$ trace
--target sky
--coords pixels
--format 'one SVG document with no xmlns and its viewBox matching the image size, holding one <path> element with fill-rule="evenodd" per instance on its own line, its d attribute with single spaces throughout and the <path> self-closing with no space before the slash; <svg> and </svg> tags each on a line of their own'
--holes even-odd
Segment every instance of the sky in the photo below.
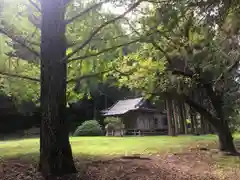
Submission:
<svg viewBox="0 0 240 180">
<path fill-rule="evenodd" d="M 119 6 L 117 7 L 115 6 L 111 3 L 106 3 L 102 6 L 103 10 L 110 11 L 112 13 L 119 15 L 124 13 L 129 7 L 125 6 L 127 5 L 123 6 Z M 135 17 L 136 15 L 136 13 L 130 12 L 126 15 L 126 17 L 131 18 Z M 143 8 L 149 6 L 150 4 L 145 2 L 144 4 L 144 2 L 139 5 L 139 6 Z"/>
<path fill-rule="evenodd" d="M 114 5 L 110 3 L 105 3 L 102 8 L 107 11 L 109 11 L 116 14 L 121 14 L 125 12 L 126 11 L 126 7 L 120 6 L 122 7 L 114 7 Z"/>
</svg>

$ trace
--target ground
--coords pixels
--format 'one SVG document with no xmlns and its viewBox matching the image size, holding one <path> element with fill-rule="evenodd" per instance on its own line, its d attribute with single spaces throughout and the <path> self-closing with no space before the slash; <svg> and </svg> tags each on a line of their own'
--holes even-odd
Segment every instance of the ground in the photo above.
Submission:
<svg viewBox="0 0 240 180">
<path fill-rule="evenodd" d="M 165 136 L 143 137 L 85 137 L 71 138 L 71 142 L 76 163 L 79 173 L 74 177 L 67 177 L 64 179 L 69 179 L 73 178 L 79 180 L 115 180 L 119 179 L 126 180 L 176 180 L 174 179 L 183 180 L 191 179 L 198 180 L 215 180 L 226 179 L 236 180 L 240 179 L 240 158 L 227 156 L 217 151 L 217 138 L 211 134 L 206 136 L 183 136 L 173 137 Z M 39 147 L 39 139 L 23 139 L 25 140 L 0 141 L 0 180 L 7 180 L 16 179 L 20 180 L 41 179 L 41 177 L 36 171 Z M 240 135 L 235 135 L 236 140 L 240 140 Z M 237 146 L 240 144 L 236 141 Z"/>
</svg>

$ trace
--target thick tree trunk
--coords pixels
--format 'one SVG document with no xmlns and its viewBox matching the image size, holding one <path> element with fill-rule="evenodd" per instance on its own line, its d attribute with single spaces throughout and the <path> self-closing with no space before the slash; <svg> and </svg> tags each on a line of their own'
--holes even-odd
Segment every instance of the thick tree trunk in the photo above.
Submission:
<svg viewBox="0 0 240 180">
<path fill-rule="evenodd" d="M 229 152 L 233 154 L 237 154 L 237 151 L 234 144 L 232 134 L 230 130 L 229 125 L 227 121 L 221 119 L 221 121 L 215 128 L 216 131 L 219 139 L 219 149 L 222 151 Z"/>
<path fill-rule="evenodd" d="M 232 135 L 229 126 L 228 121 L 224 120 L 226 119 L 214 117 L 211 113 L 199 104 L 191 100 L 189 97 L 185 96 L 186 103 L 187 103 L 192 107 L 198 112 L 202 115 L 204 116 L 204 120 L 211 124 L 217 134 L 219 138 L 219 140 L 220 150 L 223 151 L 228 152 L 232 154 L 237 154 L 236 148 L 235 148 Z M 218 105 L 221 106 L 221 105 L 222 104 Z"/>
<path fill-rule="evenodd" d="M 236 150 L 233 142 L 233 138 L 230 132 L 223 130 L 219 130 L 218 134 L 219 140 L 219 146 L 221 147 L 219 147 L 221 151 L 231 152 L 232 153 L 236 153 Z"/>
<path fill-rule="evenodd" d="M 55 176 L 59 176 L 67 174 L 75 173 L 76 169 L 74 165 L 72 153 L 69 138 L 69 122 L 67 122 L 65 118 L 66 100 L 66 88 L 67 66 L 66 62 L 62 61 L 66 54 L 66 49 L 65 26 L 64 21 L 65 9 L 65 5 L 63 1 L 55 0 L 42 0 L 41 3 L 42 15 L 41 38 L 41 109 L 42 113 L 40 143 L 40 156 L 39 169 L 42 173 L 44 177 Z"/>
</svg>

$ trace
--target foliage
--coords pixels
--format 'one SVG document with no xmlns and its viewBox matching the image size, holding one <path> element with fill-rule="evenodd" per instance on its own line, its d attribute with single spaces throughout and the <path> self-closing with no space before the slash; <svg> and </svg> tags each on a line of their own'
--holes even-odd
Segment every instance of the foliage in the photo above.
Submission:
<svg viewBox="0 0 240 180">
<path fill-rule="evenodd" d="M 129 41 L 131 38 L 123 28 L 120 23 L 111 23 L 95 35 L 91 42 L 84 48 L 73 56 L 68 64 L 68 80 L 70 80 L 67 87 L 67 99 L 69 103 L 75 102 L 87 95 L 90 97 L 92 93 L 98 92 L 98 85 L 103 82 L 103 73 L 109 69 L 109 63 L 121 54 L 122 54 L 122 49 L 120 48 L 97 55 L 93 55 L 107 48 Z M 16 3 L 12 1 L 4 1 L 3 5 L 3 11 L 1 11 L 1 28 L 5 29 L 13 35 L 24 40 L 28 46 L 37 51 L 39 51 L 40 39 L 40 30 L 36 28 L 32 19 L 39 19 L 40 15 L 34 6 L 26 0 L 21 0 Z M 13 74 L 39 78 L 40 74 L 39 58 L 32 58 L 32 53 L 28 51 L 24 48 L 16 49 L 16 43 L 2 34 L 0 34 L 0 64 L 4 64 L 1 67 L 0 72 L 7 72 Z M 93 9 L 67 25 L 66 34 L 68 44 L 67 55 L 74 51 L 94 30 L 105 22 L 115 17 L 116 15 L 110 12 L 104 11 L 101 6 Z M 28 100 L 32 100 L 36 103 L 39 99 L 39 93 L 40 89 L 39 82 L 35 82 L 14 77 L 1 76 L 2 84 L 4 84 L 2 87 L 3 91 L 12 96 L 16 96 L 17 101 Z M 91 0 L 84 2 L 78 0 L 74 3 L 70 3 L 67 8 L 66 18 L 70 19 L 80 12 L 98 2 Z M 91 76 L 88 78 L 83 78 L 77 82 L 78 78 L 90 74 L 96 74 L 95 76 Z M 21 57 L 9 56 L 12 54 L 16 54 L 17 51 L 19 56 L 21 54 Z M 70 61 L 75 58 L 77 60 Z M 87 61 L 83 61 L 83 59 L 87 59 Z M 25 53 L 20 53 L 21 51 Z"/>
<path fill-rule="evenodd" d="M 104 123 L 107 125 L 108 125 L 109 128 L 116 128 L 122 125 L 122 123 L 121 118 L 113 117 L 107 117 L 104 119 Z"/>
<path fill-rule="evenodd" d="M 232 117 L 231 121 L 230 122 L 230 126 L 231 130 L 233 133 L 236 132 L 240 132 L 240 117 L 239 113 L 237 113 L 236 117 Z"/>
<path fill-rule="evenodd" d="M 104 12 L 99 8 L 93 10 L 88 14 L 82 16 L 81 20 L 75 21 L 67 26 L 67 34 L 68 40 L 71 44 L 75 44 L 68 49 L 75 49 L 80 42 L 84 41 L 85 38 L 88 37 L 91 32 L 106 21 L 113 18 L 114 16 L 113 14 Z M 111 24 L 102 31 L 100 31 L 88 45 L 87 47 L 77 53 L 71 59 L 83 56 L 87 56 L 90 54 L 98 53 L 103 49 L 110 48 L 116 44 L 120 44 L 128 40 L 129 40 L 122 28 L 119 24 Z M 114 51 L 106 52 L 106 53 L 91 57 L 86 57 L 87 61 L 78 61 L 80 60 L 73 61 L 68 64 L 68 79 L 70 79 L 83 76 L 88 74 L 102 72 L 106 71 L 108 68 L 108 63 L 117 57 L 120 52 L 118 49 Z M 91 93 L 98 91 L 99 84 L 103 81 L 101 77 L 104 74 L 99 74 L 99 76 L 84 79 L 79 83 L 75 84 L 75 82 L 68 84 L 68 98 L 69 102 L 73 102 L 81 98 L 86 94 L 91 95 Z M 68 16 L 72 17 L 84 7 L 86 8 L 92 5 L 93 2 L 90 2 L 85 5 L 79 2 L 81 5 L 78 7 L 74 7 L 73 12 L 69 6 Z"/>
<path fill-rule="evenodd" d="M 90 121 L 86 121 L 82 123 L 82 125 L 78 126 L 73 135 L 76 136 L 98 136 L 103 135 L 103 132 L 101 127 L 99 123 L 97 122 L 99 121 L 93 120 L 88 120 Z"/>
<path fill-rule="evenodd" d="M 240 25 L 236 17 L 239 12 L 239 6 L 234 7 L 223 4 L 224 8 L 220 7 L 219 1 L 210 5 L 210 11 L 207 7 L 209 2 L 206 2 L 207 6 L 201 7 L 202 5 L 192 3 L 189 1 L 172 1 L 165 3 L 152 3 L 153 8 L 139 19 L 133 27 L 141 27 L 141 30 L 134 30 L 141 38 L 142 45 L 137 51 L 127 55 L 117 62 L 117 72 L 112 75 L 118 77 L 120 86 L 124 85 L 132 89 L 140 90 L 150 97 L 155 96 L 159 96 L 164 98 L 173 97 L 180 99 L 186 103 L 205 118 L 215 129 L 219 135 L 221 143 L 221 150 L 236 152 L 232 139 L 229 127 L 229 124 L 234 124 L 234 119 L 237 116 L 239 107 L 240 83 L 236 81 L 239 77 L 239 52 L 240 48 L 238 40 L 240 33 L 239 29 Z M 215 7 L 215 13 L 211 12 Z M 227 26 L 231 29 L 226 31 Z M 201 15 L 197 14 L 201 11 Z"/>
<path fill-rule="evenodd" d="M 158 58 L 155 50 L 153 50 L 150 46 L 146 44 L 138 51 L 130 54 L 128 56 L 120 57 L 116 61 L 112 63 L 112 66 L 117 70 L 119 70 L 117 72 L 113 71 L 114 73 L 113 75 L 119 80 L 120 86 L 122 85 L 126 85 L 131 89 L 138 89 L 142 91 L 146 90 L 146 87 L 149 92 L 150 92 L 154 90 L 155 89 L 154 85 L 156 84 L 155 78 L 154 78 L 157 74 L 161 74 L 164 68 L 164 62 L 154 60 Z M 147 73 L 152 72 L 151 75 Z M 148 74 L 147 76 L 145 75 Z"/>
<path fill-rule="evenodd" d="M 219 76 L 227 71 L 229 66 L 238 61 L 239 51 L 239 45 L 234 41 L 236 34 L 230 36 L 220 28 L 219 29 L 208 25 L 213 23 L 217 24 L 214 18 L 209 23 L 210 15 L 201 19 L 194 12 L 199 8 L 191 3 L 191 7 L 185 5 L 186 2 L 181 2 L 161 4 L 153 4 L 152 13 L 149 13 L 149 16 L 144 16 L 136 24 L 142 28 L 140 32 L 141 36 L 145 37 L 141 46 L 138 50 L 118 60 L 114 66 L 118 68 L 118 72 L 113 73 L 119 80 L 119 84 L 126 86 L 132 89 L 139 89 L 149 96 L 170 93 L 191 97 L 198 92 L 207 94 L 202 82 L 211 84 L 212 88 L 215 88 L 214 82 L 217 82 L 216 90 L 223 94 L 224 114 L 227 120 L 236 113 L 234 109 L 238 109 L 238 96 L 239 85 L 236 81 L 236 73 L 228 73 L 224 79 L 224 85 L 218 81 Z M 213 114 L 216 113 L 211 104 L 211 101 L 208 96 L 201 97 L 202 102 Z M 222 22 L 228 22 L 231 17 L 227 16 Z M 150 37 L 145 35 L 153 33 Z M 236 23 L 233 28 L 236 28 Z"/>
</svg>

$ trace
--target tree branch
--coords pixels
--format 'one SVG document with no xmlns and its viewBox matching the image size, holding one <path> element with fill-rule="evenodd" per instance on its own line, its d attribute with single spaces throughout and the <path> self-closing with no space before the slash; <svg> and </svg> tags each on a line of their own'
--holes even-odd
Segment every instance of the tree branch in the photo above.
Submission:
<svg viewBox="0 0 240 180">
<path fill-rule="evenodd" d="M 113 70 L 120 74 L 122 76 L 127 76 L 128 77 L 134 73 L 137 69 L 137 68 L 132 69 L 127 72 L 123 72 L 114 67 L 113 66 Z"/>
<path fill-rule="evenodd" d="M 41 23 L 42 19 L 41 21 L 41 17 L 42 16 L 38 17 L 34 14 L 29 14 L 28 17 L 29 22 L 30 22 L 36 27 L 41 30 L 41 25 L 42 21 Z"/>
<path fill-rule="evenodd" d="M 154 47 L 158 50 L 163 53 L 163 54 L 166 58 L 167 62 L 170 64 L 172 64 L 170 56 L 168 55 L 166 51 L 164 51 L 152 38 L 151 42 Z"/>
<path fill-rule="evenodd" d="M 101 25 L 94 31 L 90 35 L 80 46 L 71 53 L 64 58 L 63 57 L 62 61 L 66 61 L 80 50 L 84 48 L 93 38 L 96 34 L 106 26 L 122 18 L 130 12 L 140 4 L 143 0 L 140 0 L 138 1 L 132 5 L 129 9 L 122 14 L 106 22 Z"/>
<path fill-rule="evenodd" d="M 67 83 L 71 83 L 78 82 L 82 81 L 82 80 L 94 77 L 96 77 L 105 73 L 109 72 L 109 70 L 106 70 L 106 71 L 95 73 L 84 75 L 83 75 L 79 77 L 68 80 Z"/>
<path fill-rule="evenodd" d="M 97 56 L 109 51 L 114 50 L 123 46 L 129 45 L 135 43 L 139 41 L 141 39 L 138 39 L 125 43 L 119 45 L 104 49 L 96 53 L 88 54 L 74 58 L 68 60 L 68 63 L 73 61 L 86 59 L 87 58 Z"/>
<path fill-rule="evenodd" d="M 127 18 L 125 18 L 126 23 L 127 23 L 134 33 L 138 35 L 138 36 L 142 36 L 141 35 L 138 31 L 139 29 L 134 28 L 132 24 L 131 24 Z"/>
<path fill-rule="evenodd" d="M 177 69 L 169 69 L 167 70 L 172 71 L 172 74 L 176 75 L 180 75 L 191 78 L 193 77 L 193 73 L 187 72 L 185 72 L 181 70 Z"/>
<path fill-rule="evenodd" d="M 4 30 L 0 28 L 0 33 L 4 34 L 5 35 L 14 41 L 18 43 L 27 49 L 31 52 L 38 57 L 40 57 L 40 54 L 36 51 L 29 47 L 23 42 L 22 41 L 22 40 L 17 37 L 16 37 L 12 35 L 11 35 Z"/>
<path fill-rule="evenodd" d="M 228 73 L 229 73 L 233 70 L 239 66 L 240 59 L 240 55 L 238 55 L 237 59 L 232 65 L 228 67 L 226 71 L 220 74 L 220 75 L 216 80 L 214 83 L 214 86 L 213 84 L 214 89 L 215 89 L 217 85 L 220 81 L 224 79 L 224 76 Z M 225 58 L 227 56 L 226 54 Z M 228 59 L 230 58 L 228 57 L 227 57 Z"/>
<path fill-rule="evenodd" d="M 66 20 L 66 24 L 68 24 L 72 23 L 72 22 L 85 14 L 86 14 L 92 10 L 95 9 L 100 6 L 104 3 L 108 2 L 109 1 L 111 0 L 106 0 L 101 2 L 100 2 L 93 5 L 87 8 L 86 9 L 75 16 L 71 18 L 68 20 Z"/>
<path fill-rule="evenodd" d="M 186 95 L 184 95 L 186 94 L 182 95 L 185 101 L 189 106 L 193 108 L 202 115 L 205 116 L 208 121 L 214 126 L 216 126 L 218 119 L 218 118 L 213 115 L 201 105 L 194 101 Z"/>
<path fill-rule="evenodd" d="M 41 10 L 39 6 L 34 2 L 32 0 L 28 0 L 30 3 L 31 4 L 40 12 L 41 12 Z"/>
<path fill-rule="evenodd" d="M 24 79 L 36 82 L 40 82 L 40 79 L 30 77 L 22 75 L 7 73 L 9 72 L 1 72 L 0 70 L 0 75 L 8 76 L 13 78 L 17 78 Z"/>
<path fill-rule="evenodd" d="M 129 37 L 135 33 L 136 32 L 130 32 L 132 33 L 123 34 L 116 36 L 108 38 L 93 38 L 92 41 L 102 41 L 107 42 L 109 40 L 116 40 L 120 38 Z M 67 44 L 68 48 L 75 46 L 79 44 L 79 42 L 71 42 Z"/>
</svg>

